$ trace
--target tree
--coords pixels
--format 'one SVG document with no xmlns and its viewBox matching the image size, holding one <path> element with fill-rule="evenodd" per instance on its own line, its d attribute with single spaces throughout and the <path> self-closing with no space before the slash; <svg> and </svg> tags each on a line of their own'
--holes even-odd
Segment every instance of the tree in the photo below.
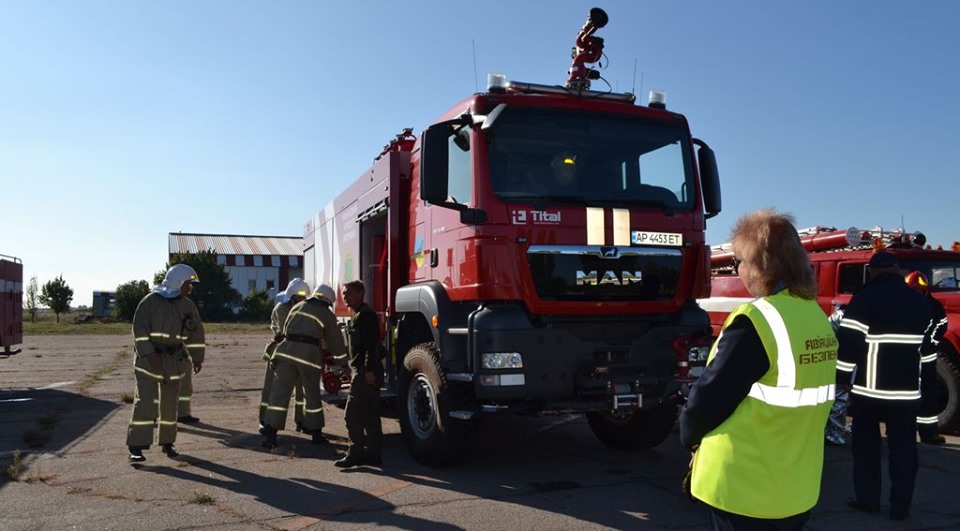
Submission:
<svg viewBox="0 0 960 531">
<path fill-rule="evenodd" d="M 65 282 L 61 276 L 44 284 L 38 299 L 40 303 L 50 308 L 56 315 L 57 323 L 59 323 L 59 314 L 69 311 L 74 292 Z"/>
<path fill-rule="evenodd" d="M 236 316 L 234 309 L 239 307 L 243 301 L 239 292 L 232 287 L 231 278 L 224 265 L 217 263 L 217 254 L 211 250 L 195 253 L 175 254 L 162 272 L 157 273 L 154 280 L 156 284 L 162 282 L 164 275 L 169 268 L 178 263 L 182 263 L 190 266 L 196 271 L 200 281 L 194 285 L 191 299 L 196 303 L 202 321 L 219 322 L 235 320 Z"/>
<path fill-rule="evenodd" d="M 248 322 L 270 322 L 273 305 L 267 292 L 254 289 L 244 297 L 240 314 L 241 319 Z"/>
<path fill-rule="evenodd" d="M 119 285 L 116 289 L 116 297 L 114 301 L 113 316 L 118 319 L 126 321 L 132 321 L 136 309 L 142 299 L 150 293 L 150 287 L 145 280 L 135 280 Z"/>
<path fill-rule="evenodd" d="M 29 316 L 31 321 L 35 323 L 38 305 L 38 290 L 37 277 L 33 276 L 29 281 L 25 295 L 24 305 L 24 309 Z"/>
</svg>

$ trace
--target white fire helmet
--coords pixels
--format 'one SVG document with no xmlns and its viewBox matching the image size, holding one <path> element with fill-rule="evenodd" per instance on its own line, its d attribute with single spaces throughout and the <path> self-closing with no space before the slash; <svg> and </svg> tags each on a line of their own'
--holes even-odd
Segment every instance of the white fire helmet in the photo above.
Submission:
<svg viewBox="0 0 960 531">
<path fill-rule="evenodd" d="M 288 303 L 293 297 L 297 296 L 305 298 L 311 295 L 311 292 L 309 284 L 301 278 L 293 278 L 288 284 L 285 290 L 277 295 L 277 300 L 282 303 Z"/>
<path fill-rule="evenodd" d="M 154 292 L 158 293 L 164 297 L 171 299 L 180 296 L 182 286 L 184 282 L 199 282 L 198 276 L 195 270 L 187 264 L 176 264 L 168 270 L 161 284 L 153 288 Z"/>
<path fill-rule="evenodd" d="M 336 294 L 333 288 L 326 284 L 320 284 L 315 289 L 311 298 L 315 298 L 323 300 L 328 303 L 332 305 L 336 302 Z"/>
</svg>

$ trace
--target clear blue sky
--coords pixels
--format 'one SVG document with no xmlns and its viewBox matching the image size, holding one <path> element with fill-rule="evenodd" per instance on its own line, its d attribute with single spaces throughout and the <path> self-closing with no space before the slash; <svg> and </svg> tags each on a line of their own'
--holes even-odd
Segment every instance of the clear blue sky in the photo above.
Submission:
<svg viewBox="0 0 960 531">
<path fill-rule="evenodd" d="M 253 1 L 5 0 L 0 19 L 0 253 L 22 258 L 26 280 L 35 275 L 41 285 L 59 275 L 75 290 L 74 305 L 91 304 L 92 290 L 110 290 L 129 280 L 150 280 L 165 265 L 169 231 L 300 236 L 305 222 L 366 168 L 385 143 L 405 126 L 421 130 L 454 103 L 485 85 L 487 72 L 501 71 L 513 80 L 562 85 L 574 38 L 591 6 L 604 7 L 611 22 L 597 34 L 605 38 L 609 67 L 602 73 L 618 91 L 665 89 L 669 108 L 687 115 L 694 133 L 718 152 L 725 212 L 709 221 L 708 242 L 726 242 L 732 222 L 741 214 L 763 206 L 794 213 L 800 226 L 898 227 L 924 231 L 933 244 L 960 241 L 957 162 L 960 115 L 960 1 L 897 2 L 816 0 L 800 2 L 673 0 L 614 1 L 388 1 Z"/>
</svg>

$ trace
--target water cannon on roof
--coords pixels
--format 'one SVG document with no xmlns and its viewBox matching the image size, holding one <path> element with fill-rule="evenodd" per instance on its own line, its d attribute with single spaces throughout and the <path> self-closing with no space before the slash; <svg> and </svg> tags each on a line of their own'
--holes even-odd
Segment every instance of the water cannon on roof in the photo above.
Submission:
<svg viewBox="0 0 960 531">
<path fill-rule="evenodd" d="M 604 39 L 593 35 L 596 31 L 604 27 L 608 22 L 608 15 L 601 9 L 596 7 L 591 9 L 584 25 L 578 34 L 571 54 L 573 60 L 568 72 L 568 79 L 566 83 L 566 88 L 577 92 L 589 89 L 591 80 L 600 79 L 599 71 L 587 66 L 588 63 L 596 63 L 601 59 L 603 52 Z"/>
</svg>

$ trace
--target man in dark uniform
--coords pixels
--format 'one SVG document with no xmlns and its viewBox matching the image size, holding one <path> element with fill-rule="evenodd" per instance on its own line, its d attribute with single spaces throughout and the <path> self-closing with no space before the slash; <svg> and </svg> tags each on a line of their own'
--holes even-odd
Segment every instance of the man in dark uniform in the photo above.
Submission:
<svg viewBox="0 0 960 531">
<path fill-rule="evenodd" d="M 381 455 L 382 430 L 379 412 L 380 390 L 383 374 L 378 318 L 372 308 L 364 302 L 365 288 L 362 282 L 357 280 L 346 283 L 342 291 L 344 301 L 353 312 L 349 329 L 349 345 L 350 363 L 353 373 L 345 413 L 345 420 L 350 442 L 347 456 L 336 461 L 336 467 L 347 468 L 360 465 L 381 466 Z"/>
<path fill-rule="evenodd" d="M 910 288 L 900 275 L 898 263 L 894 255 L 883 250 L 874 254 L 869 263 L 870 281 L 855 293 L 846 309 L 838 331 L 838 385 L 852 384 L 854 483 L 856 497 L 847 503 L 855 509 L 871 512 L 879 511 L 881 492 L 881 440 L 879 424 L 885 421 L 889 448 L 890 502 L 890 519 L 902 520 L 908 516 L 913 494 L 918 464 L 916 434 L 917 428 L 916 419 L 921 397 L 921 348 L 931 320 L 929 308 L 922 295 Z"/>
</svg>

